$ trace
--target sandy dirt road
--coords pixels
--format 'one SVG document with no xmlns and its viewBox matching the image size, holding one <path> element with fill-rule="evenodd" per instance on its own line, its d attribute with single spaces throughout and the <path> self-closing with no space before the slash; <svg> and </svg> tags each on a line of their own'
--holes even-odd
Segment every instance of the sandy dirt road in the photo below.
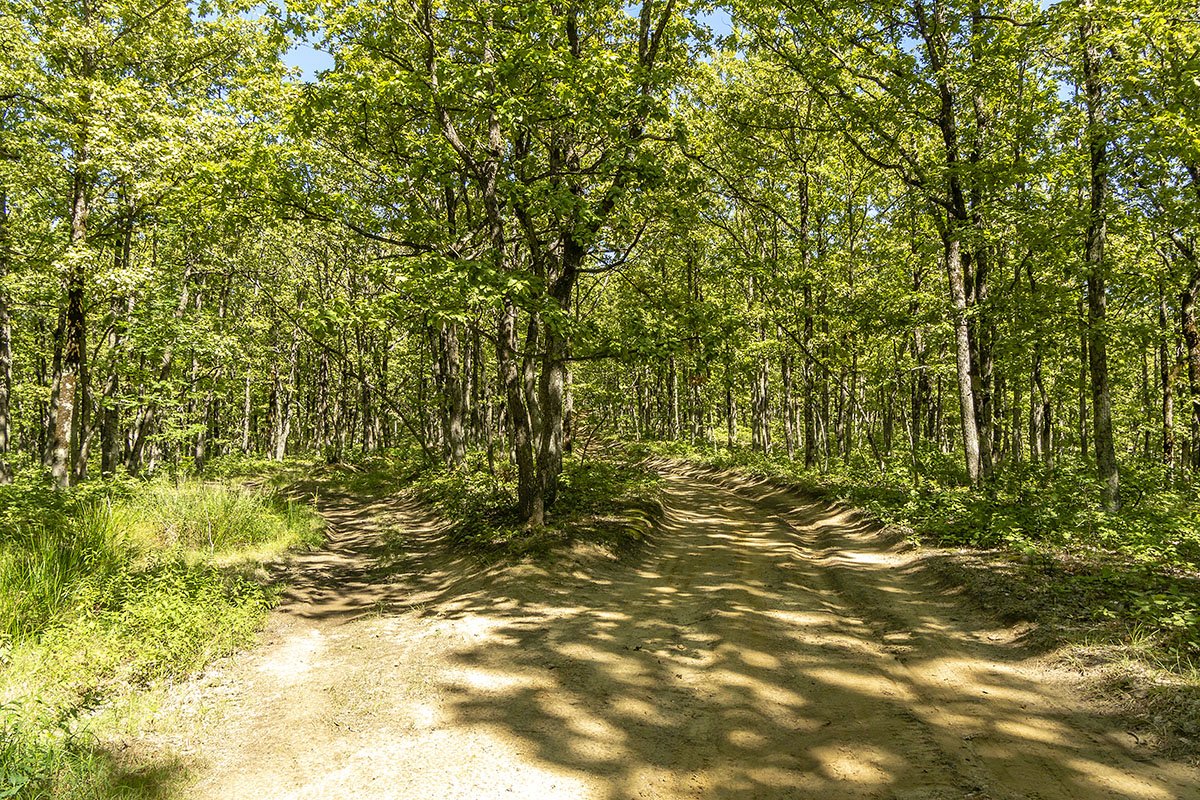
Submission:
<svg viewBox="0 0 1200 800">
<path fill-rule="evenodd" d="M 1014 633 L 989 622 L 926 575 L 913 555 L 890 547 L 854 516 L 762 487 L 728 488 L 693 475 L 669 474 L 663 528 L 636 564 L 585 560 L 548 571 L 532 566 L 489 568 L 449 556 L 435 531 L 401 503 L 336 500 L 325 511 L 335 532 L 330 549 L 301 557 L 295 594 L 272 618 L 263 647 L 231 659 L 182 692 L 178 712 L 195 732 L 179 744 L 195 771 L 184 796 L 195 800 L 401 798 L 500 798 L 624 800 L 628 798 L 1042 798 L 1200 798 L 1200 773 L 1140 754 L 1120 727 L 1074 701 L 1065 677 L 1038 664 L 1014 642 Z M 405 531 L 405 555 L 382 563 L 373 545 L 384 528 Z"/>
</svg>

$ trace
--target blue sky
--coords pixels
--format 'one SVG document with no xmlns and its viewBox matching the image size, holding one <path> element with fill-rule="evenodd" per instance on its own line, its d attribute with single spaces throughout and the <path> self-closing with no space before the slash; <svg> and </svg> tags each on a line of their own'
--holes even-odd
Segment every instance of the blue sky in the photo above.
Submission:
<svg viewBox="0 0 1200 800">
<path fill-rule="evenodd" d="M 290 66 L 298 67 L 301 71 L 301 79 L 307 81 L 314 80 L 318 71 L 331 68 L 333 64 L 332 56 L 307 44 L 296 44 L 284 57 L 285 62 Z"/>
</svg>

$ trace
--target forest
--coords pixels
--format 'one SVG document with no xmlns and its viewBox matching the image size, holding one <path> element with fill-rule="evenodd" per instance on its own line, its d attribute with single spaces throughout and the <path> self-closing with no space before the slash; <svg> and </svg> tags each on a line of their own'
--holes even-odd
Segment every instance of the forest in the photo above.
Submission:
<svg viewBox="0 0 1200 800">
<path fill-rule="evenodd" d="M 663 464 L 735 471 L 855 507 L 929 545 L 989 554 L 1030 573 L 1014 586 L 1081 635 L 1130 647 L 1171 678 L 1140 703 L 1177 726 L 1158 738 L 1187 750 L 1200 706 L 1200 43 L 1200 10 L 1187 0 L 841 0 L 691 1 L 301 0 L 0 0 L 0 641 L 0 796 L 102 796 L 122 767 L 76 736 L 85 716 L 131 687 L 186 675 L 250 643 L 281 590 L 260 574 L 285 551 L 319 546 L 331 524 L 313 475 L 382 493 L 413 487 L 475 550 L 570 538 L 584 510 L 653 502 Z M 315 73 L 295 66 L 298 46 L 329 56 Z M 44 661 L 83 652 L 61 676 Z"/>
</svg>

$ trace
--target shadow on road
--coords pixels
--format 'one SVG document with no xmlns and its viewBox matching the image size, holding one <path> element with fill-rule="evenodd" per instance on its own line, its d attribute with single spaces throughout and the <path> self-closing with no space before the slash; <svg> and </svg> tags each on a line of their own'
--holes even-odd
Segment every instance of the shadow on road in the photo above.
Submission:
<svg viewBox="0 0 1200 800">
<path fill-rule="evenodd" d="M 324 511 L 336 531 L 331 549 L 304 557 L 286 612 L 308 619 L 338 621 L 374 612 L 477 621 L 489 634 L 454 651 L 439 688 L 450 697 L 451 723 L 499 738 L 527 760 L 597 797 L 814 798 L 1185 798 L 1200 794 L 1124 747 L 1115 725 L 1074 708 L 1056 676 L 1041 669 L 1007 632 L 977 615 L 854 516 L 759 486 L 752 500 L 690 478 L 671 477 L 668 483 L 667 513 L 655 544 L 637 564 L 582 563 L 560 568 L 486 566 L 446 553 L 436 524 L 411 525 L 419 510 L 383 500 L 376 506 L 336 502 Z M 403 553 L 377 545 L 398 514 L 406 521 Z M 505 764 L 496 763 L 496 781 L 504 782 Z"/>
</svg>

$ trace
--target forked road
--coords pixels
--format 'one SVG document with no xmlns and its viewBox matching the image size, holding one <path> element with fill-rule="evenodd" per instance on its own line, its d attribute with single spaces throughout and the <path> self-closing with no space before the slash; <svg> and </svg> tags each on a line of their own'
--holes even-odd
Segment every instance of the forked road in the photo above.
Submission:
<svg viewBox="0 0 1200 800">
<path fill-rule="evenodd" d="M 694 476 L 668 475 L 665 524 L 638 564 L 614 564 L 591 558 L 550 573 L 531 566 L 486 569 L 448 556 L 436 533 L 403 507 L 341 500 L 325 511 L 337 532 L 331 550 L 302 557 L 303 585 L 272 621 L 264 647 L 235 658 L 191 689 L 196 728 L 191 798 L 530 798 L 692 798 L 1071 798 L 1200 798 L 1200 774 L 1129 750 L 1120 728 L 1075 703 L 1062 677 L 1040 667 L 1001 630 L 939 587 L 909 556 L 888 546 L 851 516 L 761 489 L 750 499 Z M 384 527 L 407 531 L 406 555 L 381 565 L 371 544 Z"/>
</svg>

